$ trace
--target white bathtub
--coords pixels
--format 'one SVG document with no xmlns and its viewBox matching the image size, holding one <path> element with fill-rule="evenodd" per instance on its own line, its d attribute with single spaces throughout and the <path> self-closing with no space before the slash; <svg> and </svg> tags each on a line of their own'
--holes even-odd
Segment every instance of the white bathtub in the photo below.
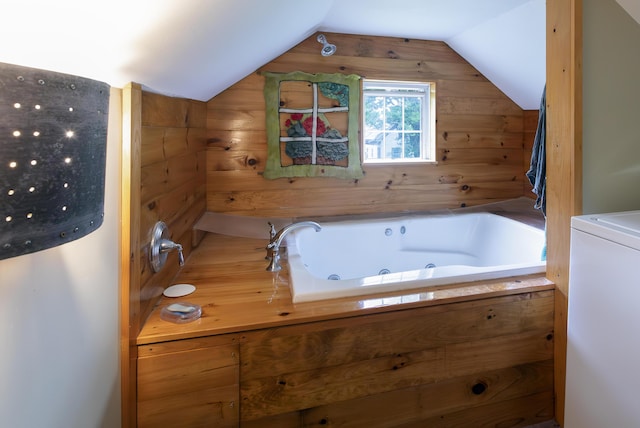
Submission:
<svg viewBox="0 0 640 428">
<path fill-rule="evenodd" d="M 364 220 L 321 223 L 323 229 L 317 233 L 313 228 L 301 228 L 290 233 L 287 239 L 287 249 L 291 289 L 294 303 L 399 290 L 423 288 L 430 286 L 545 272 L 546 264 L 541 257 L 545 240 L 544 231 L 510 219 L 489 213 L 466 213 L 419 217 L 407 217 L 368 221 Z"/>
</svg>

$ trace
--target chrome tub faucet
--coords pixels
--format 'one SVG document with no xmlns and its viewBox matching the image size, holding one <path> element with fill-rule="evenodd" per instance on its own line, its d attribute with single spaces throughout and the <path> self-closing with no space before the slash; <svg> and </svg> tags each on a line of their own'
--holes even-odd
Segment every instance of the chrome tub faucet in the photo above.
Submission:
<svg viewBox="0 0 640 428">
<path fill-rule="evenodd" d="M 275 229 L 273 224 L 269 223 L 270 229 L 270 240 L 268 245 L 266 246 L 267 254 L 266 258 L 270 261 L 266 270 L 272 272 L 276 272 L 281 270 L 281 266 L 279 262 L 279 253 L 281 244 L 286 235 L 293 230 L 304 227 L 313 227 L 317 232 L 321 230 L 321 226 L 317 223 L 312 221 L 303 221 L 301 222 L 293 223 L 286 226 L 276 233 L 274 234 Z"/>
</svg>

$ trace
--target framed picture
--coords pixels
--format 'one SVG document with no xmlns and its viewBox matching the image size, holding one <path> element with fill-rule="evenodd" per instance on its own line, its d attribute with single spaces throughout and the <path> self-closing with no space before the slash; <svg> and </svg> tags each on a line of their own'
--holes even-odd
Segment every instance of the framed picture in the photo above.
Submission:
<svg viewBox="0 0 640 428">
<path fill-rule="evenodd" d="M 326 176 L 351 179 L 362 177 L 358 134 L 360 93 L 360 77 L 355 75 L 329 74 L 311 74 L 300 72 L 286 73 L 265 73 L 266 126 L 268 150 L 264 178 L 271 179 L 286 177 L 311 177 Z"/>
</svg>

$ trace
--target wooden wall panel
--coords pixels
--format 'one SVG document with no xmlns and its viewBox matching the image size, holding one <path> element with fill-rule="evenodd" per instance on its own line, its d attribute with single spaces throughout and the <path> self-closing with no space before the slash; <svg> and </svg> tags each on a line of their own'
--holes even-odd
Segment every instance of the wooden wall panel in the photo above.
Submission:
<svg viewBox="0 0 640 428">
<path fill-rule="evenodd" d="M 123 400 L 122 427 L 136 426 L 136 386 L 137 356 L 135 341 L 143 324 L 163 291 L 171 282 L 178 271 L 177 254 L 171 253 L 164 268 L 158 273 L 153 273 L 149 261 L 149 246 L 151 229 L 156 222 L 161 220 L 168 224 L 172 240 L 183 244 L 186 257 L 192 249 L 192 226 L 205 210 L 206 202 L 205 182 L 206 142 L 206 104 L 202 102 L 168 97 L 142 91 L 141 84 L 130 83 L 123 89 L 122 206 L 122 238 L 123 272 L 121 300 L 122 304 L 122 390 Z"/>
<path fill-rule="evenodd" d="M 564 418 L 567 333 L 567 317 L 569 282 L 571 217 L 582 214 L 582 24 L 583 0 L 560 0 L 547 3 L 546 49 L 547 57 L 547 228 L 548 243 L 547 277 L 556 284 L 555 332 L 557 341 L 555 352 L 555 370 L 556 418 L 560 425 L 564 425 Z"/>
<path fill-rule="evenodd" d="M 140 314 L 140 269 L 139 258 L 140 188 L 141 114 L 141 86 L 130 82 L 122 91 L 122 139 L 121 162 L 121 225 L 120 229 L 121 261 L 120 319 L 121 341 L 120 357 L 122 418 L 122 427 L 136 427 L 137 359 L 137 351 L 136 340 L 142 325 Z"/>
<path fill-rule="evenodd" d="M 528 364 L 483 373 L 482 381 L 489 393 L 475 394 L 471 388 L 480 382 L 477 374 L 448 379 L 435 383 L 368 396 L 358 399 L 311 408 L 302 412 L 305 427 L 321 426 L 330 424 L 346 428 L 399 426 L 436 427 L 465 426 L 469 427 L 486 426 L 514 426 L 513 421 L 522 419 L 530 421 L 547 420 L 552 419 L 552 360 Z M 289 426 L 296 427 L 295 423 L 279 427 Z M 504 401 L 498 403 L 497 396 Z"/>
<path fill-rule="evenodd" d="M 326 425 L 379 427 L 400 426 L 486 426 L 525 426 L 553 418 L 553 291 L 501 297 L 438 307 L 421 308 L 406 311 L 247 332 L 240 344 L 240 413 L 243 426 L 272 426 L 289 427 Z"/>
<path fill-rule="evenodd" d="M 240 215 L 289 217 L 384 212 L 416 211 L 477 205 L 523 196 L 525 177 L 523 139 L 525 120 L 523 111 L 474 68 L 443 42 L 338 34 L 327 34 L 328 39 L 339 47 L 337 53 L 330 57 L 322 57 L 314 35 L 207 102 L 207 210 Z M 262 71 L 279 72 L 297 71 L 354 74 L 369 78 L 436 82 L 437 164 L 424 165 L 364 165 L 365 176 L 358 180 L 295 177 L 267 180 L 262 177 L 266 161 L 265 113 Z"/>
<path fill-rule="evenodd" d="M 148 259 L 151 230 L 157 221 L 165 221 L 173 239 L 184 247 L 185 257 L 190 253 L 192 242 L 192 226 L 205 210 L 206 200 L 205 184 L 206 140 L 206 104 L 198 101 L 169 97 L 143 91 L 141 98 L 140 186 L 139 198 L 140 214 L 138 234 L 140 288 L 139 292 L 140 314 L 142 322 L 146 319 L 163 290 L 169 285 L 179 268 L 176 252 L 170 253 L 164 268 L 158 273 L 153 273 Z"/>
<path fill-rule="evenodd" d="M 138 360 L 138 399 L 137 408 L 139 428 L 168 426 L 189 428 L 194 427 L 237 427 L 239 423 L 238 401 L 239 397 L 238 376 L 238 345 L 232 345 L 203 348 L 199 348 L 197 341 L 187 341 L 193 348 L 179 352 L 167 353 L 152 352 L 157 355 L 140 356 Z"/>
</svg>

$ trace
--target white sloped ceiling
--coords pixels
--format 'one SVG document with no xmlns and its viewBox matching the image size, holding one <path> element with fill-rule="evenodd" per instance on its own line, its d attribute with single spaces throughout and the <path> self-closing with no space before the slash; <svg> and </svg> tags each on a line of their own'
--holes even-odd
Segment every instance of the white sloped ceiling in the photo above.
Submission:
<svg viewBox="0 0 640 428">
<path fill-rule="evenodd" d="M 524 109 L 538 109 L 540 88 L 544 81 L 544 0 L 326 0 L 322 1 L 294 0 L 112 0 L 103 2 L 80 0 L 23 0 L 3 2 L 2 24 L 0 28 L 0 61 L 77 75 L 103 81 L 119 88 L 131 80 L 159 93 L 206 101 L 294 46 L 318 30 L 348 33 L 439 40 L 447 42 Z"/>
<path fill-rule="evenodd" d="M 447 41 L 450 46 L 479 70 L 517 104 L 524 109 L 535 110 L 539 108 L 543 89 L 546 82 L 546 48 L 545 31 L 546 13 L 544 0 L 534 0 L 487 20 L 455 36 Z"/>
<path fill-rule="evenodd" d="M 640 23 L 640 1 L 636 0 L 616 0 L 625 10 L 636 22 Z"/>
</svg>

